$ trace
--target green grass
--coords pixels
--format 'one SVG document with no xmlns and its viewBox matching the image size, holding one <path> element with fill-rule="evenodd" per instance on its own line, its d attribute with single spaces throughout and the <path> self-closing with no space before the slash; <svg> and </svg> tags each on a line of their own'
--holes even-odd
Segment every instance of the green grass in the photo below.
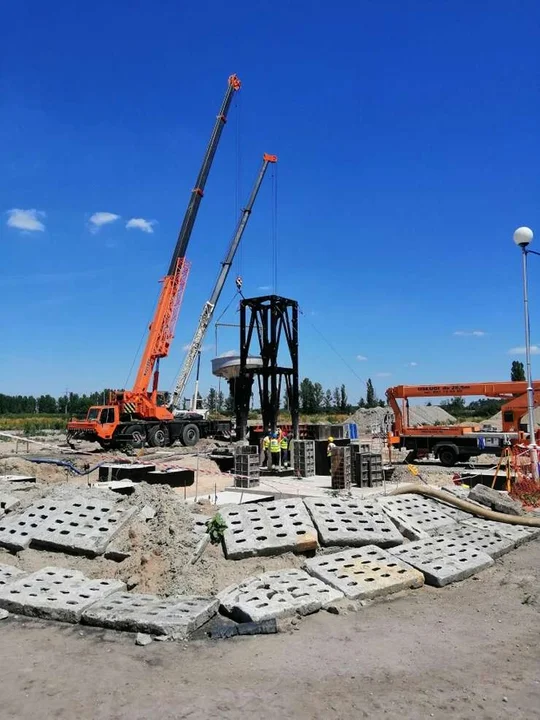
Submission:
<svg viewBox="0 0 540 720">
<path fill-rule="evenodd" d="M 66 417 L 63 415 L 43 415 L 33 414 L 31 415 L 4 415 L 0 416 L 0 431 L 21 431 L 26 435 L 35 435 L 44 430 L 65 430 L 66 426 Z"/>
</svg>

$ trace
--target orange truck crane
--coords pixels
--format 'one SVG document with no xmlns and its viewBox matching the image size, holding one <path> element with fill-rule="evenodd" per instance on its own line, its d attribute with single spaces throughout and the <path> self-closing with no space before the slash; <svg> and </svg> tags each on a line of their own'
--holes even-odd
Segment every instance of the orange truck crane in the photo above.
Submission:
<svg viewBox="0 0 540 720">
<path fill-rule="evenodd" d="M 388 435 L 389 447 L 405 448 L 409 450 L 408 462 L 433 453 L 445 467 L 450 467 L 460 461 L 467 462 L 471 457 L 487 452 L 491 454 L 500 455 L 507 444 L 524 439 L 526 427 L 521 425 L 521 418 L 527 413 L 527 383 L 523 381 L 509 381 L 507 382 L 473 383 L 411 386 L 402 385 L 389 388 L 386 392 L 388 402 L 394 413 L 394 422 Z M 491 398 L 507 399 L 501 408 L 502 418 L 502 432 L 488 432 L 475 425 L 461 426 L 429 426 L 409 427 L 409 398 L 457 397 L 455 396 L 481 396 Z M 534 381 L 533 385 L 535 405 L 540 405 L 540 381 Z"/>
<path fill-rule="evenodd" d="M 169 445 L 178 439 L 186 445 L 194 445 L 200 437 L 230 431 L 230 423 L 213 423 L 203 420 L 197 415 L 176 419 L 158 397 L 159 361 L 168 355 L 172 341 L 189 270 L 189 265 L 185 256 L 207 180 L 234 94 L 240 89 L 241 83 L 236 75 L 230 75 L 227 87 L 195 185 L 192 191 L 167 274 L 161 281 L 162 287 L 134 385 L 131 390 L 117 390 L 110 393 L 108 405 L 91 407 L 84 421 L 72 420 L 67 425 L 68 442 L 78 439 L 97 441 L 106 449 L 129 443 L 134 447 L 140 447 L 146 443 L 155 447 Z"/>
</svg>

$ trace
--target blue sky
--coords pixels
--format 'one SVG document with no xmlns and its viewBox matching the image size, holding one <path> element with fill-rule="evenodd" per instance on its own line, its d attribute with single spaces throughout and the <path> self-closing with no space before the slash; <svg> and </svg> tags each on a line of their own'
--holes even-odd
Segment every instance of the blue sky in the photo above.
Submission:
<svg viewBox="0 0 540 720">
<path fill-rule="evenodd" d="M 5 305 L 1 323 L 0 393 L 82 392 L 125 383 L 164 275 L 229 73 L 236 72 L 244 83 L 230 113 L 189 248 L 192 269 L 170 358 L 162 363 L 162 386 L 169 389 L 208 296 L 237 219 L 237 195 L 244 202 L 265 152 L 278 154 L 277 189 L 278 293 L 298 300 L 305 315 L 300 326 L 302 374 L 331 387 L 344 382 L 353 401 L 364 391 L 361 380 L 371 375 L 380 394 L 390 384 L 507 379 L 513 348 L 523 346 L 519 253 L 512 243 L 512 231 L 521 224 L 535 228 L 540 251 L 538 42 L 540 7 L 535 1 L 485 3 L 394 1 L 327 2 L 139 2 L 43 3 L 21 0 L 4 9 L 0 125 L 1 290 Z M 246 296 L 263 295 L 272 284 L 272 177 L 266 177 L 217 316 L 234 296 L 234 275 L 241 272 Z M 532 342 L 540 349 L 540 257 L 530 257 Z M 218 352 L 237 348 L 236 330 L 218 331 Z M 211 346 L 203 359 L 202 385 L 209 389 Z M 236 323 L 235 304 L 221 320 Z M 332 342 L 346 364 L 321 339 L 320 332 Z M 539 356 L 533 358 L 533 373 L 539 377 Z"/>
</svg>

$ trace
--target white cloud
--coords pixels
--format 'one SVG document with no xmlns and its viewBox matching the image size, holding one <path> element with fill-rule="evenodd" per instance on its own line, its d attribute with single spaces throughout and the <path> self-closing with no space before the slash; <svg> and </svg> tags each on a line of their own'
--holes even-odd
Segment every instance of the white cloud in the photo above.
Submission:
<svg viewBox="0 0 540 720">
<path fill-rule="evenodd" d="M 233 357 L 239 355 L 239 352 L 235 350 L 227 350 L 219 355 L 218 357 Z"/>
<path fill-rule="evenodd" d="M 413 361 L 406 364 L 406 366 L 410 367 L 414 367 L 418 366 L 418 363 Z"/>
<path fill-rule="evenodd" d="M 359 361 L 367 361 L 368 358 L 365 356 L 361 355 L 357 355 L 356 358 Z"/>
<path fill-rule="evenodd" d="M 484 331 L 480 330 L 467 331 L 459 330 L 452 333 L 456 336 L 469 336 L 482 337 L 488 334 Z"/>
<path fill-rule="evenodd" d="M 45 213 L 34 209 L 25 210 L 21 209 L 12 209 L 6 212 L 8 215 L 7 226 L 27 232 L 33 232 L 37 231 L 42 232 L 45 230 L 45 225 L 38 217 L 45 217 Z"/>
<path fill-rule="evenodd" d="M 261 291 L 267 291 L 271 289 L 271 286 L 267 285 L 261 285 L 263 286 L 258 286 L 258 288 L 257 289 Z"/>
<path fill-rule="evenodd" d="M 96 212 L 89 217 L 90 228 L 93 233 L 97 232 L 101 226 L 111 223 L 119 219 L 121 217 L 116 214 L 108 212 Z"/>
<path fill-rule="evenodd" d="M 390 377 L 391 375 L 391 373 L 389 372 L 379 372 L 375 374 L 377 375 L 375 376 L 380 377 Z"/>
<path fill-rule="evenodd" d="M 525 346 L 520 346 L 512 348 L 508 351 L 508 354 L 513 355 L 525 355 L 526 351 Z M 532 355 L 540 355 L 540 345 L 531 345 L 530 350 Z"/>
<path fill-rule="evenodd" d="M 137 229 L 147 233 L 154 233 L 153 227 L 156 223 L 156 220 L 147 220 L 143 218 L 131 218 L 126 224 L 126 229 Z"/>
</svg>

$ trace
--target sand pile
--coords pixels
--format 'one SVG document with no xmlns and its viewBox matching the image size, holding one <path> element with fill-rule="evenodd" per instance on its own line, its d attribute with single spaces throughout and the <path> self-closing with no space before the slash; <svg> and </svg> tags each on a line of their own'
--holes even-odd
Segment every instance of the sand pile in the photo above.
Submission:
<svg viewBox="0 0 540 720">
<path fill-rule="evenodd" d="M 0 548 L 0 561 L 31 571 L 50 565 L 78 569 L 89 577 L 115 578 L 124 581 L 133 591 L 153 593 L 163 596 L 171 594 L 214 594 L 231 584 L 238 582 L 249 575 L 276 569 L 300 567 L 304 558 L 288 554 L 277 557 L 251 558 L 239 561 L 225 560 L 221 546 L 208 546 L 201 558 L 193 566 L 189 562 L 201 537 L 193 532 L 193 511 L 197 511 L 199 506 L 188 506 L 167 486 L 138 483 L 134 495 L 126 497 L 98 488 L 78 487 L 69 482 L 54 488 L 40 483 L 25 492 L 18 492 L 22 509 L 35 499 L 43 497 L 65 498 L 83 494 L 85 498 L 109 498 L 112 502 L 152 508 L 156 515 L 147 521 L 137 516 L 111 543 L 109 547 L 130 555 L 120 562 L 102 557 L 91 558 L 31 548 L 14 555 Z M 212 514 L 216 510 L 201 506 L 205 514 Z"/>
<path fill-rule="evenodd" d="M 388 407 L 380 408 L 359 409 L 345 422 L 352 422 L 356 423 L 360 434 L 364 435 L 368 435 L 374 432 L 379 432 L 379 426 L 384 423 L 386 418 L 390 417 L 390 422 L 393 421 L 393 411 Z M 451 425 L 456 422 L 456 418 L 451 415 L 439 406 L 435 405 L 430 406 L 424 405 L 415 405 L 410 407 L 410 422 L 411 426 L 432 425 L 440 424 L 445 425 Z"/>
</svg>

